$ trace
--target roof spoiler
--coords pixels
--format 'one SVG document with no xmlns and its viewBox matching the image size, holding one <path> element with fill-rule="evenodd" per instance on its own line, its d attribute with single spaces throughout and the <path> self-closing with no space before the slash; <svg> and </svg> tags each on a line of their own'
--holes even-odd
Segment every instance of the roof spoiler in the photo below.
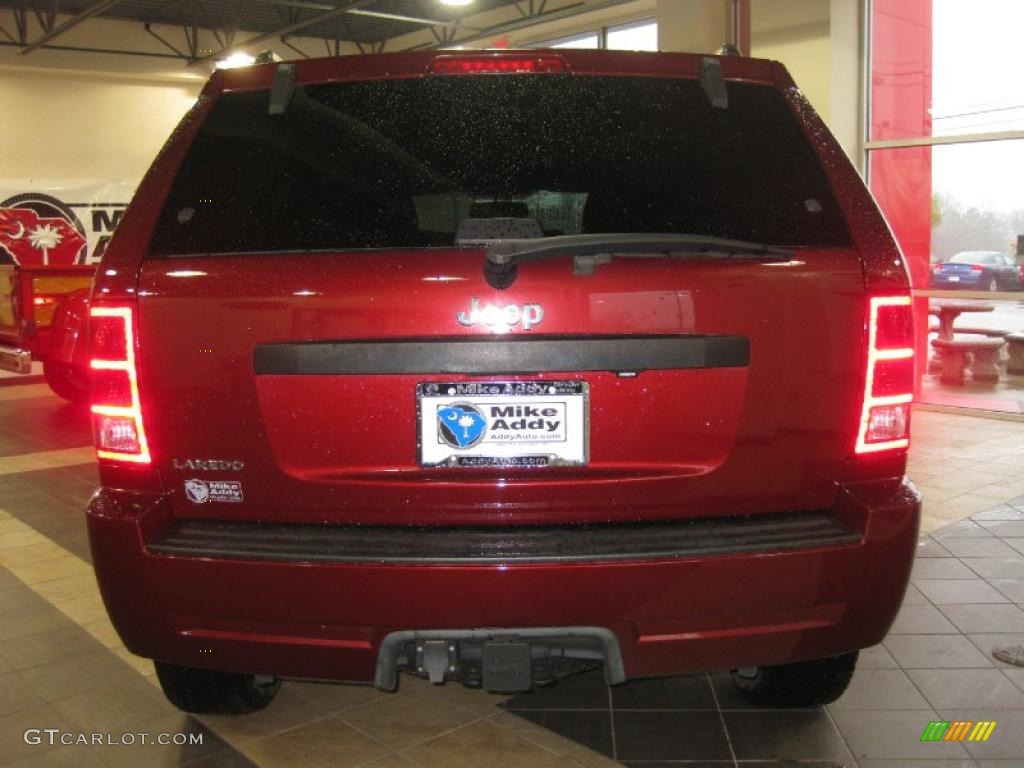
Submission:
<svg viewBox="0 0 1024 768">
<path fill-rule="evenodd" d="M 297 77 L 295 65 L 291 63 L 282 63 L 277 65 L 270 94 L 268 115 L 280 115 L 286 111 L 292 99 L 296 86 Z"/>
<path fill-rule="evenodd" d="M 699 79 L 706 95 L 713 108 L 724 109 L 729 107 L 726 85 L 722 74 L 720 62 L 717 58 L 707 57 L 701 59 L 699 70 Z"/>
</svg>

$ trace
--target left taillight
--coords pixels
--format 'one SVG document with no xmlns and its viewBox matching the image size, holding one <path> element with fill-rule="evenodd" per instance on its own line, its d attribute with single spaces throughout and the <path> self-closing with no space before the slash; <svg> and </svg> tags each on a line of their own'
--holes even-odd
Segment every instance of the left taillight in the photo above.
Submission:
<svg viewBox="0 0 1024 768">
<path fill-rule="evenodd" d="M 144 426 L 137 376 L 134 308 L 130 305 L 93 304 L 90 309 L 90 393 L 93 433 L 98 459 L 141 464 L 152 463 Z"/>
<path fill-rule="evenodd" d="M 914 386 L 914 341 L 911 299 L 906 295 L 869 297 L 865 384 L 855 450 L 856 454 L 867 454 L 895 450 L 906 450 L 909 445 L 910 411 Z"/>
</svg>

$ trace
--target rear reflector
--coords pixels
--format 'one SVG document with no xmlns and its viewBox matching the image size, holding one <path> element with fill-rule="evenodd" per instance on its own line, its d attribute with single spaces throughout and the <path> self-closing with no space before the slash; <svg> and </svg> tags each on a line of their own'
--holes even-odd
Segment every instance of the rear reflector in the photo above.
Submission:
<svg viewBox="0 0 1024 768">
<path fill-rule="evenodd" d="M 94 368 L 90 371 L 91 402 L 120 407 L 130 407 L 132 402 L 131 382 L 127 373 L 123 370 L 102 369 Z"/>
<path fill-rule="evenodd" d="M 112 360 L 127 360 L 127 337 L 124 327 L 124 318 L 119 315 L 95 314 L 99 308 L 95 308 L 90 314 L 91 357 L 95 359 Z M 107 308 L 102 312 L 109 312 Z"/>
<path fill-rule="evenodd" d="M 911 382 L 908 388 L 912 389 L 913 379 L 914 361 L 912 357 L 891 359 L 880 359 L 876 361 L 872 383 L 871 398 L 880 398 L 906 394 L 908 389 L 907 381 Z"/>
<path fill-rule="evenodd" d="M 128 306 L 94 306 L 90 310 L 91 345 L 90 349 L 91 385 L 91 407 L 94 438 L 99 459 L 149 464 L 151 458 L 142 421 L 135 357 L 133 309 Z"/>
<path fill-rule="evenodd" d="M 885 304 L 877 307 L 877 323 L 876 348 L 880 350 L 912 348 L 914 344 L 913 331 L 913 318 L 908 304 L 893 305 Z"/>
<path fill-rule="evenodd" d="M 546 54 L 520 54 L 516 55 L 504 54 L 475 54 L 471 55 L 440 55 L 431 62 L 430 71 L 434 74 L 452 75 L 469 74 L 536 73 L 554 73 L 567 71 L 568 67 L 564 59 L 558 55 Z"/>
<path fill-rule="evenodd" d="M 913 356 L 913 330 L 911 300 L 909 296 L 870 297 L 868 312 L 868 334 L 865 387 L 855 452 L 861 454 L 892 450 L 903 450 L 909 446 L 910 405 L 913 398 L 914 373 Z"/>
<path fill-rule="evenodd" d="M 908 418 L 908 404 L 903 404 L 874 406 L 870 410 L 867 430 L 872 439 L 887 441 L 898 440 L 908 434 L 909 427 Z"/>
</svg>

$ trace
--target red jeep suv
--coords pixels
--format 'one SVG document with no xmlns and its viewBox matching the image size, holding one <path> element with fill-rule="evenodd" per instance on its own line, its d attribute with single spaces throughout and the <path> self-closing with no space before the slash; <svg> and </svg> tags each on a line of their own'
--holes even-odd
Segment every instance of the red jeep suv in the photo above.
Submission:
<svg viewBox="0 0 1024 768">
<path fill-rule="evenodd" d="M 920 497 L 904 476 L 914 365 L 908 273 L 891 235 L 855 170 L 782 66 L 771 61 L 678 54 L 508 51 L 406 53 L 272 64 L 216 73 L 148 172 L 103 257 L 91 301 L 91 408 L 102 482 L 87 511 L 95 566 L 109 614 L 128 649 L 153 660 L 170 701 L 188 711 L 246 712 L 268 704 L 283 677 L 368 681 L 392 691 L 401 672 L 501 691 L 520 691 L 600 663 L 608 681 L 728 668 L 745 695 L 757 702 L 806 705 L 834 700 L 850 680 L 858 650 L 881 641 L 900 606 L 915 549 Z"/>
</svg>

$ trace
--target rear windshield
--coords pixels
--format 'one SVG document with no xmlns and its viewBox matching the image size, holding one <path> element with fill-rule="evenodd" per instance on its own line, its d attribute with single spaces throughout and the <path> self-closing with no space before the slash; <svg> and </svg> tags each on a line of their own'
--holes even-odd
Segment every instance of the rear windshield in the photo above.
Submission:
<svg viewBox="0 0 1024 768">
<path fill-rule="evenodd" d="M 483 75 L 327 84 L 298 88 L 284 115 L 268 115 L 269 91 L 230 93 L 220 98 L 196 138 L 175 181 L 151 241 L 150 255 L 391 248 L 453 247 L 508 237 L 542 237 L 566 234 L 659 232 L 717 236 L 785 246 L 848 246 L 849 235 L 825 177 L 796 120 L 778 90 L 763 85 L 729 83 L 729 108 L 713 109 L 697 80 L 558 75 Z"/>
</svg>

